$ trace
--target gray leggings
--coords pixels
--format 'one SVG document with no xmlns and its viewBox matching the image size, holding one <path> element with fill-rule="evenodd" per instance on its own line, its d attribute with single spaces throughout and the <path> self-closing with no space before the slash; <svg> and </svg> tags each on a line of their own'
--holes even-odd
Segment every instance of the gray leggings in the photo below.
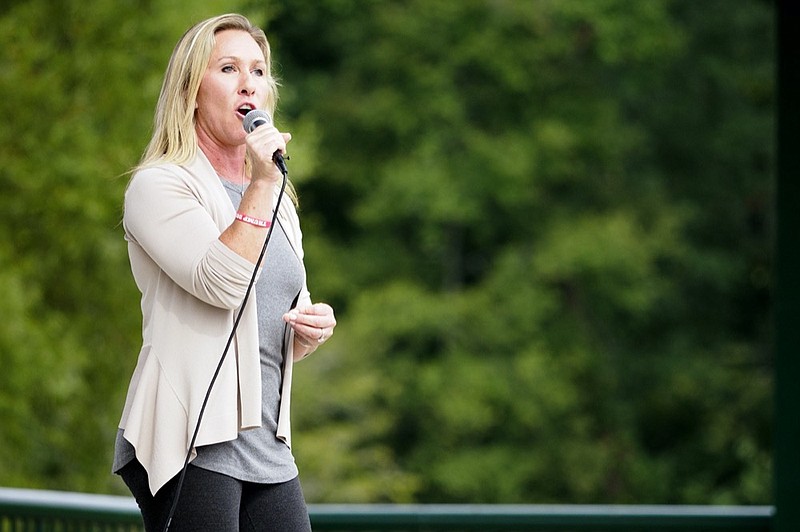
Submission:
<svg viewBox="0 0 800 532">
<path fill-rule="evenodd" d="M 253 531 L 311 532 L 311 527 L 307 508 L 298 478 L 280 484 L 260 484 L 241 481 L 225 475 L 200 468 L 189 464 L 177 507 L 169 528 L 170 532 L 203 531 L 235 532 Z M 162 532 L 171 507 L 179 476 L 174 477 L 153 496 L 150 492 L 146 470 L 137 460 L 133 460 L 118 472 L 136 499 L 147 532 Z"/>
</svg>

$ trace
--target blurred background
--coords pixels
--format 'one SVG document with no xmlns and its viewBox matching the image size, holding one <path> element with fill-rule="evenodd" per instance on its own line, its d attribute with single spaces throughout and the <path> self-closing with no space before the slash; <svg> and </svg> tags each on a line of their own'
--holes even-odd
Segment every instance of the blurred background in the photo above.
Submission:
<svg viewBox="0 0 800 532">
<path fill-rule="evenodd" d="M 150 136 L 154 108 L 169 53 L 184 31 L 200 19 L 227 12 L 241 12 L 266 30 L 282 87 L 276 124 L 292 133 L 290 175 L 298 189 L 312 295 L 335 306 L 339 323 L 334 339 L 296 369 L 293 402 L 294 447 L 308 502 L 768 504 L 772 502 L 772 347 L 775 120 L 774 4 L 768 0 L 395 0 L 181 0 L 4 0 L 0 16 L 0 486 L 128 494 L 110 470 L 114 434 L 140 341 L 139 300 L 128 266 L 120 222 L 123 189 Z"/>
</svg>

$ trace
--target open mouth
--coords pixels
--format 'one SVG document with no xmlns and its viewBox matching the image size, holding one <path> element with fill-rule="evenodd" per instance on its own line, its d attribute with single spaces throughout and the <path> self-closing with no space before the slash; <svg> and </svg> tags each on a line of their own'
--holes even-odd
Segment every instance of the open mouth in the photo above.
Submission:
<svg viewBox="0 0 800 532">
<path fill-rule="evenodd" d="M 236 111 L 240 118 L 244 118 L 245 115 L 251 111 L 255 109 L 255 107 L 249 104 L 245 104 L 240 107 Z"/>
</svg>

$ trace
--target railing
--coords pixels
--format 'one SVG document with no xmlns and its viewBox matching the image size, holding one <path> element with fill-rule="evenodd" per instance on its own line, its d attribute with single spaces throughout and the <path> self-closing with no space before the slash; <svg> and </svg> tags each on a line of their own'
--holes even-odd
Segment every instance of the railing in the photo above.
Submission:
<svg viewBox="0 0 800 532">
<path fill-rule="evenodd" d="M 471 530 L 491 531 L 586 532 L 703 532 L 710 531 L 741 532 L 770 532 L 775 510 L 770 506 L 667 506 L 633 505 L 629 506 L 577 505 L 323 505 L 309 506 L 314 532 L 329 531 L 445 531 L 449 532 Z M 0 532 L 138 532 L 142 530 L 138 509 L 130 497 L 0 488 Z"/>
<path fill-rule="evenodd" d="M 765 532 L 771 530 L 772 507 L 658 506 L 549 505 L 317 505 L 310 508 L 314 530 L 337 531 L 457 531 L 470 530 L 493 531 L 526 531 L 615 532 L 619 531 L 700 532 L 712 531 Z"/>
<path fill-rule="evenodd" d="M 135 500 L 127 497 L 64 492 L 0 488 L 0 532 L 139 532 L 143 529 Z"/>
</svg>

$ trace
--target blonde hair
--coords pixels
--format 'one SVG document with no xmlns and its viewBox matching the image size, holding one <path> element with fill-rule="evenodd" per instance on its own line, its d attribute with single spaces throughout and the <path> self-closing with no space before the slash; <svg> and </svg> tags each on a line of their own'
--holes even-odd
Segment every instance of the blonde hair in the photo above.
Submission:
<svg viewBox="0 0 800 532">
<path fill-rule="evenodd" d="M 270 45 L 263 30 L 255 26 L 244 16 L 237 14 L 225 14 L 199 22 L 186 31 L 174 48 L 166 70 L 155 112 L 153 134 L 135 170 L 163 163 L 183 164 L 193 159 L 197 155 L 198 142 L 195 126 L 195 106 L 199 88 L 214 49 L 216 33 L 226 30 L 238 30 L 246 32 L 253 38 L 263 52 L 266 64 L 266 75 L 269 87 L 265 102 L 265 110 L 273 115 L 278 99 L 278 84 L 272 73 Z M 298 202 L 292 184 L 287 187 L 293 202 Z M 246 165 L 249 171 L 250 161 L 246 159 Z"/>
</svg>

